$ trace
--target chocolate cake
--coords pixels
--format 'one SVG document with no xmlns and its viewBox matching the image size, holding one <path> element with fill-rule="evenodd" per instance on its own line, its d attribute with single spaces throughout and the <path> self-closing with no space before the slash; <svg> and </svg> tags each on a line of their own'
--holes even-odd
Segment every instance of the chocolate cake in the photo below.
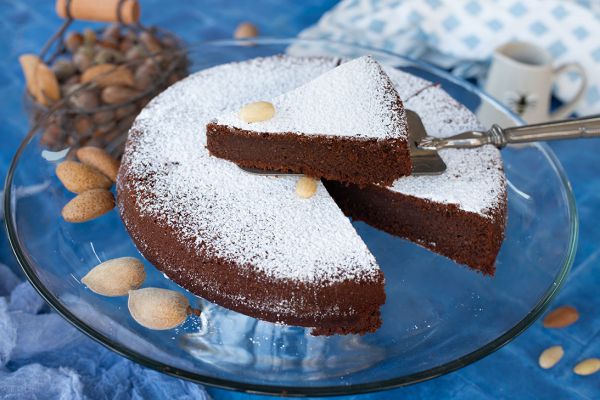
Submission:
<svg viewBox="0 0 600 400">
<path fill-rule="evenodd" d="M 193 293 L 230 309 L 264 320 L 313 328 L 314 334 L 357 333 L 373 332 L 380 326 L 379 308 L 385 301 L 384 278 L 374 258 L 355 231 L 343 212 L 473 266 L 488 265 L 480 270 L 491 273 L 494 269 L 480 259 L 489 242 L 477 235 L 493 225 L 503 230 L 506 196 L 499 152 L 493 147 L 468 150 L 447 150 L 440 154 L 449 167 L 444 174 L 434 177 L 401 177 L 391 185 L 347 186 L 327 181 L 327 189 L 319 183 L 315 196 L 303 200 L 295 194 L 296 177 L 259 176 L 246 173 L 231 162 L 209 155 L 204 127 L 214 116 L 236 111 L 249 102 L 277 97 L 312 80 L 338 65 L 340 60 L 278 56 L 223 65 L 202 71 L 176 84 L 157 97 L 141 112 L 130 132 L 117 182 L 118 206 L 125 225 L 140 252 L 168 277 Z M 446 135 L 476 124 L 475 117 L 430 83 L 400 71 L 385 68 L 407 106 L 421 114 L 427 129 L 434 134 Z M 386 222 L 372 206 L 377 193 L 397 205 L 383 204 L 380 210 L 391 218 Z M 474 241 L 481 241 L 477 251 L 470 254 Z M 410 223 L 401 226 L 403 210 Z M 455 234 L 446 240 L 441 232 Z"/>
<path fill-rule="evenodd" d="M 313 198 L 301 199 L 295 193 L 296 177 L 267 177 L 248 174 L 231 162 L 210 156 L 205 146 L 204 128 L 209 119 L 228 110 L 235 110 L 258 96 L 272 98 L 313 79 L 337 65 L 337 59 L 304 59 L 274 57 L 220 66 L 200 72 L 174 85 L 152 101 L 140 114 L 131 129 L 119 173 L 117 185 L 119 210 L 127 230 L 141 253 L 172 280 L 192 292 L 227 308 L 264 320 L 314 328 L 313 333 L 322 335 L 372 332 L 381 325 L 379 309 L 385 300 L 383 275 L 375 260 L 350 223 L 320 183 Z"/>
<path fill-rule="evenodd" d="M 240 166 L 275 171 L 299 173 L 362 186 L 373 184 L 391 185 L 396 178 L 411 174 L 411 165 L 407 135 L 407 124 L 402 102 L 392 83 L 380 65 L 368 55 L 340 65 L 311 81 L 272 100 L 275 110 L 274 116 L 266 121 L 248 123 L 241 118 L 238 111 L 221 116 L 206 126 L 207 148 L 215 156 L 233 161 Z"/>
<path fill-rule="evenodd" d="M 439 152 L 447 165 L 447 170 L 443 175 L 432 176 L 404 177 L 395 181 L 391 187 L 373 185 L 363 188 L 353 185 L 346 185 L 335 182 L 326 182 L 326 186 L 338 204 L 346 214 L 392 234 L 400 236 L 479 271 L 493 276 L 495 270 L 495 261 L 504 237 L 507 201 L 504 175 L 499 151 L 493 145 L 477 149 L 449 149 Z M 436 87 L 427 87 L 405 101 L 406 107 L 420 114 L 427 132 L 436 136 L 445 137 L 467 130 L 482 129 L 476 117 L 442 90 Z"/>
</svg>

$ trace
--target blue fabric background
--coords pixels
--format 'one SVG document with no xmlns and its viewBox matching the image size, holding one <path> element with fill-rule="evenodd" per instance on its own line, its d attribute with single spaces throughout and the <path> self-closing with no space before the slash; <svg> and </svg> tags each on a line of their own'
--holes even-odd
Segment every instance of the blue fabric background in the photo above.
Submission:
<svg viewBox="0 0 600 400">
<path fill-rule="evenodd" d="M 510 344 L 485 359 L 455 372 L 424 383 L 370 395 L 345 397 L 360 399 L 417 397 L 422 398 L 469 398 L 486 399 L 511 398 L 600 399 L 600 374 L 583 378 L 572 373 L 572 368 L 578 360 L 588 357 L 600 357 L 600 295 L 600 245 L 600 140 L 590 139 L 552 144 L 572 181 L 581 220 L 579 248 L 574 267 L 566 285 L 552 307 L 569 303 L 581 311 L 581 319 L 574 325 L 562 330 L 546 330 L 538 322 Z M 80 393 L 70 393 L 67 398 L 80 398 L 79 394 L 92 398 L 199 398 L 203 393 L 200 387 L 147 370 L 130 362 L 94 343 L 44 307 L 28 284 L 21 284 L 13 294 L 10 306 L 38 314 L 36 321 L 55 332 L 68 333 L 70 344 L 58 351 L 51 346 L 8 363 L 5 368 L 0 367 L 0 388 L 10 388 L 20 377 L 13 372 L 24 365 L 23 373 L 39 377 L 38 385 L 51 383 L 45 393 L 53 399 L 69 377 L 65 375 L 44 375 L 43 367 L 67 367 L 81 376 Z M 226 0 L 198 0 L 176 1 L 142 0 L 143 22 L 151 24 L 158 24 L 177 33 L 189 42 L 229 37 L 240 20 L 250 20 L 260 27 L 261 34 L 271 36 L 293 36 L 316 21 L 322 13 L 332 7 L 336 1 L 306 0 L 302 2 L 269 0 L 245 2 Z M 0 89 L 0 178 L 3 179 L 13 153 L 26 131 L 25 121 L 21 117 L 23 81 L 16 57 L 21 53 L 38 51 L 48 36 L 55 31 L 60 22 L 53 13 L 53 0 L 0 0 Z M 565 358 L 554 368 L 545 372 L 538 367 L 537 359 L 542 349 L 560 343 L 565 349 Z M 20 274 L 3 230 L 0 234 L 0 263 L 8 264 L 15 273 Z M 215 399 L 257 399 L 261 397 L 213 389 L 208 390 Z M 8 294 L 2 292 L 12 279 L 17 284 L 11 273 L 1 270 L 0 297 Z M 43 340 L 43 336 L 37 337 L 29 335 L 22 340 Z"/>
</svg>

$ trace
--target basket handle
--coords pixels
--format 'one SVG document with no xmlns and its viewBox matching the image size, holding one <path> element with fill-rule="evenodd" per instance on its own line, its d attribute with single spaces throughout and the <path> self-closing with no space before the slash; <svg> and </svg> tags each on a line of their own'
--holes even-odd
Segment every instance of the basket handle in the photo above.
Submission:
<svg viewBox="0 0 600 400">
<path fill-rule="evenodd" d="M 140 8 L 137 0 L 56 0 L 56 11 L 59 16 L 66 19 L 72 19 L 102 22 L 119 22 L 125 24 L 134 24 L 138 23 L 140 15 Z"/>
</svg>

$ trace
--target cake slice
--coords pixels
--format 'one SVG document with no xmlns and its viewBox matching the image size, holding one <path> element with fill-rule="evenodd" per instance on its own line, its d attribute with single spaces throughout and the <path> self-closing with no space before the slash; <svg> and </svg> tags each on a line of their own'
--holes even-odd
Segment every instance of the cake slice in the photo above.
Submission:
<svg viewBox="0 0 600 400">
<path fill-rule="evenodd" d="M 331 181 L 326 182 L 326 186 L 342 210 L 354 219 L 363 221 L 386 232 L 402 237 L 487 275 L 495 274 L 495 264 L 504 236 L 507 208 L 507 192 L 501 157 L 498 149 L 489 145 L 478 149 L 448 149 L 440 151 L 440 155 L 447 165 L 447 169 L 443 174 L 432 176 L 412 176 L 399 178 L 389 187 L 371 185 L 361 188 L 356 185 L 346 185 Z M 445 137 L 464 131 L 482 129 L 476 116 L 438 87 L 427 87 L 406 100 L 407 107 L 419 114 L 428 133 L 434 136 Z"/>
<path fill-rule="evenodd" d="M 307 83 L 272 100 L 275 110 L 274 117 L 265 121 L 247 123 L 239 116 L 239 112 L 229 113 L 207 124 L 207 147 L 212 155 L 232 161 L 243 167 L 274 171 L 299 173 L 362 186 L 370 184 L 391 185 L 398 177 L 409 175 L 412 168 L 407 137 L 407 125 L 403 104 L 392 82 L 379 64 L 368 55 L 343 64 Z"/>
</svg>

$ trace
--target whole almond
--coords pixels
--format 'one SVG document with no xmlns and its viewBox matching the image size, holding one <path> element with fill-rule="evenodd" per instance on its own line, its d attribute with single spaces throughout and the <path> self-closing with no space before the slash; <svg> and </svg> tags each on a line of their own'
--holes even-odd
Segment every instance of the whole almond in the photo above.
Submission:
<svg viewBox="0 0 600 400">
<path fill-rule="evenodd" d="M 128 306 L 130 313 L 136 322 L 147 328 L 157 330 L 163 330 L 175 328 L 186 320 L 190 306 L 189 302 L 185 296 L 176 291 L 158 288 L 142 288 L 144 289 L 133 290 L 129 292 Z"/>
<path fill-rule="evenodd" d="M 143 90 L 147 88 L 152 85 L 152 84 L 160 74 L 160 70 L 158 65 L 155 60 L 149 59 L 136 69 L 134 76 L 136 84 L 136 89 Z"/>
<path fill-rule="evenodd" d="M 59 83 L 53 71 L 49 67 L 42 63 L 39 63 L 35 68 L 35 76 L 36 82 L 34 95 L 36 99 L 40 104 L 47 105 L 61 98 L 61 93 Z"/>
<path fill-rule="evenodd" d="M 92 189 L 78 195 L 65 205 L 62 211 L 62 215 L 66 222 L 78 223 L 85 222 L 96 218 L 108 212 L 114 208 L 115 204 L 115 200 L 113 195 L 110 191 L 103 189 Z"/>
<path fill-rule="evenodd" d="M 95 31 L 91 28 L 87 28 L 83 31 L 83 35 L 84 43 L 87 45 L 91 47 L 95 44 L 97 40 L 97 36 Z"/>
<path fill-rule="evenodd" d="M 76 155 L 81 162 L 94 168 L 101 172 L 108 177 L 115 183 L 119 167 L 119 161 L 114 158 L 104 150 L 98 147 L 86 146 L 78 149 Z"/>
<path fill-rule="evenodd" d="M 143 263 L 137 259 L 132 257 L 122 257 L 105 261 L 89 271 L 81 280 L 89 289 L 98 294 L 111 297 L 118 296 L 124 296 L 128 294 L 130 290 L 138 289 L 143 283 L 146 277 Z"/>
<path fill-rule="evenodd" d="M 106 63 L 93 66 L 84 71 L 81 77 L 81 83 L 95 82 L 101 87 L 105 87 L 114 85 L 127 86 L 134 86 L 135 82 L 132 72 L 125 66 L 118 66 Z"/>
<path fill-rule="evenodd" d="M 81 193 L 92 189 L 96 189 L 100 188 L 105 189 L 109 189 L 112 185 L 112 181 L 106 176 L 96 169 L 91 167 L 88 165 L 74 161 L 65 161 L 56 166 L 56 173 L 60 181 L 62 182 L 66 189 L 74 193 Z"/>
<path fill-rule="evenodd" d="M 56 77 L 59 81 L 64 82 L 74 75 L 77 71 L 77 67 L 71 61 L 60 59 L 53 64 L 52 69 Z"/>
<path fill-rule="evenodd" d="M 318 181 L 314 178 L 303 176 L 298 181 L 296 185 L 296 192 L 299 197 L 305 199 L 312 197 L 316 193 L 317 189 Z"/>
<path fill-rule="evenodd" d="M 573 371 L 578 375 L 585 376 L 593 374 L 600 371 L 600 358 L 591 358 L 584 360 L 579 363 L 574 367 Z"/>
<path fill-rule="evenodd" d="M 243 22 L 238 25 L 234 33 L 234 38 L 237 39 L 241 39 L 252 38 L 258 36 L 258 30 L 255 25 L 249 22 Z"/>
<path fill-rule="evenodd" d="M 83 115 L 78 115 L 73 121 L 73 126 L 76 132 L 81 135 L 84 135 L 89 134 L 92 128 L 92 122 L 90 118 L 90 117 Z"/>
<path fill-rule="evenodd" d="M 65 43 L 66 48 L 72 53 L 76 53 L 75 52 L 83 43 L 83 37 L 80 33 L 76 32 L 71 32 L 66 36 Z"/>
<path fill-rule="evenodd" d="M 563 346 L 553 346 L 545 350 L 540 354 L 539 359 L 539 363 L 540 367 L 544 369 L 548 369 L 553 367 L 560 361 L 564 354 Z"/>
<path fill-rule="evenodd" d="M 26 82 L 26 87 L 30 94 L 35 96 L 37 92 L 36 68 L 41 62 L 40 58 L 36 55 L 32 54 L 24 54 L 19 57 L 19 61 L 21 65 Z"/>
<path fill-rule="evenodd" d="M 138 109 L 135 104 L 131 104 L 129 105 L 125 105 L 116 109 L 115 113 L 116 119 L 120 119 L 124 117 L 129 116 L 135 113 L 139 110 Z"/>
<path fill-rule="evenodd" d="M 240 111 L 239 115 L 242 120 L 248 123 L 259 122 L 268 120 L 272 118 L 275 113 L 275 109 L 272 103 L 264 101 L 260 101 L 246 104 Z"/>
<path fill-rule="evenodd" d="M 137 91 L 123 86 L 108 86 L 102 90 L 101 97 L 104 102 L 108 104 L 114 104 L 123 103 L 128 101 L 139 94 Z"/>
<path fill-rule="evenodd" d="M 146 31 L 142 31 L 139 36 L 139 40 L 145 47 L 150 53 L 156 53 L 162 50 L 162 46 L 158 40 L 152 34 L 152 33 Z"/>
<path fill-rule="evenodd" d="M 570 306 L 562 306 L 552 311 L 545 316 L 543 320 L 543 326 L 547 328 L 561 328 L 566 327 L 576 322 L 579 318 L 579 313 L 574 307 Z"/>
<path fill-rule="evenodd" d="M 109 110 L 98 111 L 93 114 L 92 118 L 95 123 L 101 125 L 116 121 L 115 111 L 109 109 Z"/>
</svg>

